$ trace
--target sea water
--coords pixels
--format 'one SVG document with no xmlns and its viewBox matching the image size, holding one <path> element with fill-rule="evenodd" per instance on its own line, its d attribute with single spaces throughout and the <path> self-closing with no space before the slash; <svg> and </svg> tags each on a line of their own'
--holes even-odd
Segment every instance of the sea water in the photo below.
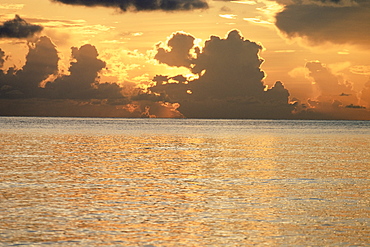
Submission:
<svg viewBox="0 0 370 247">
<path fill-rule="evenodd" d="M 29 245 L 34 246 L 246 246 L 254 245 L 287 246 L 370 246 L 370 122 L 362 121 L 236 120 L 67 118 L 0 117 L 0 245 L 7 246 Z"/>
</svg>

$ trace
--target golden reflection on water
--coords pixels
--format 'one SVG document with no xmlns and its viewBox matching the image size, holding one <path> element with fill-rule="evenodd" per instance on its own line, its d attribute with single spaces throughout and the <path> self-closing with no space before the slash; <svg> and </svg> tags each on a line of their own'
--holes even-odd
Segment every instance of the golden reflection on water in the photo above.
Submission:
<svg viewBox="0 0 370 247">
<path fill-rule="evenodd" d="M 183 246 L 244 246 L 256 244 L 277 245 L 311 245 L 364 244 L 369 243 L 369 182 L 370 140 L 360 137 L 345 139 L 335 135 L 332 139 L 315 137 L 310 138 L 263 135 L 232 137 L 201 137 L 173 135 L 127 136 L 123 135 L 49 134 L 42 135 L 5 133 L 0 135 L 1 149 L 0 192 L 0 238 L 4 244 L 45 243 L 70 245 Z"/>
</svg>

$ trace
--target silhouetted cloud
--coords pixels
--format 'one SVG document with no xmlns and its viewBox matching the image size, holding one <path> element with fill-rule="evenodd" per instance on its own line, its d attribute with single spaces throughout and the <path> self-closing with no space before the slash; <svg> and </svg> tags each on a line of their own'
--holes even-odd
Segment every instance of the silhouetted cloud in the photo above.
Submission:
<svg viewBox="0 0 370 247">
<path fill-rule="evenodd" d="M 41 92 L 40 83 L 51 75 L 53 74 L 57 74 L 58 70 L 58 63 L 59 59 L 56 48 L 49 38 L 44 36 L 39 39 L 36 43 L 28 43 L 29 51 L 26 57 L 26 62 L 22 69 L 16 70 L 13 66 L 6 71 L 1 70 L 0 77 L 0 97 L 10 98 L 19 97 L 31 97 L 40 96 Z"/>
<path fill-rule="evenodd" d="M 62 76 L 53 82 L 46 83 L 46 89 L 51 89 L 50 92 L 55 94 L 54 98 L 55 97 L 60 98 L 85 99 L 90 98 L 94 98 L 91 94 L 97 93 L 98 82 L 97 80 L 98 74 L 106 65 L 106 63 L 98 58 L 98 53 L 95 47 L 89 44 L 86 44 L 79 48 L 73 46 L 71 54 L 74 61 L 71 62 L 69 69 L 70 75 L 66 75 Z"/>
<path fill-rule="evenodd" d="M 194 61 L 192 72 L 198 74 L 202 74 L 195 87 L 193 92 L 193 96 L 203 98 L 211 96 L 215 98 L 254 96 L 261 94 L 264 88 L 262 81 L 264 77 L 264 73 L 260 68 L 263 61 L 259 56 L 262 46 L 254 42 L 244 39 L 237 30 L 229 32 L 227 38 L 223 39 L 216 36 L 212 36 L 206 41 L 202 51 L 198 51 L 197 57 Z"/>
<path fill-rule="evenodd" d="M 3 66 L 5 61 L 5 53 L 0 47 L 0 70 Z"/>
<path fill-rule="evenodd" d="M 6 71 L 0 69 L 0 115 L 41 116 L 78 116 L 113 117 L 174 117 L 179 118 L 184 116 L 177 109 L 180 105 L 176 103 L 169 103 L 165 95 L 159 95 L 143 92 L 141 88 L 136 90 L 128 98 L 122 95 L 123 88 L 115 83 L 100 83 L 99 73 L 105 68 L 106 63 L 98 58 L 98 51 L 93 45 L 87 44 L 80 47 L 72 47 L 72 61 L 69 68 L 69 75 L 58 74 L 58 52 L 55 46 L 48 37 L 42 37 L 35 43 L 30 42 L 25 65 L 19 70 L 12 66 Z M 4 60 L 6 53 L 0 50 L 0 61 Z M 181 76 L 176 79 L 181 80 Z"/>
<path fill-rule="evenodd" d="M 80 5 L 92 7 L 95 6 L 111 7 L 118 8 L 123 11 L 131 11 L 129 10 L 138 11 L 144 11 L 159 10 L 168 11 L 183 10 L 204 9 L 208 8 L 208 3 L 204 0 L 51 0 L 54 2 L 58 2 L 66 4 L 75 5 Z"/>
<path fill-rule="evenodd" d="M 28 23 L 17 15 L 13 18 L 15 19 L 4 22 L 3 25 L 0 25 L 0 38 L 27 38 L 32 36 L 36 33 L 41 32 L 43 28 L 42 26 L 30 24 Z"/>
<path fill-rule="evenodd" d="M 99 76 L 104 70 L 106 63 L 100 59 L 96 47 L 90 44 L 71 48 L 71 60 L 68 74 L 60 74 L 58 67 L 59 58 L 57 48 L 48 37 L 41 37 L 36 41 L 28 43 L 28 52 L 24 66 L 20 69 L 13 67 L 6 69 L 0 68 L 0 115 L 55 116 L 133 117 L 158 117 L 229 118 L 303 118 L 336 119 L 370 119 L 370 113 L 367 109 L 370 103 L 370 84 L 366 84 L 361 95 L 354 91 L 351 84 L 319 62 L 308 62 L 305 67 L 320 93 L 317 98 L 310 100 L 306 103 L 290 103 L 289 92 L 279 80 L 270 88 L 263 84 L 264 72 L 260 69 L 263 61 L 259 55 L 262 45 L 246 39 L 237 30 L 233 30 L 224 38 L 212 36 L 207 40 L 202 48 L 194 47 L 194 38 L 189 34 L 182 36 L 177 32 L 172 35 L 171 50 L 165 50 L 165 56 L 170 56 L 176 61 L 184 61 L 184 55 L 192 54 L 187 59 L 187 68 L 196 76 L 180 75 L 172 76 L 158 75 L 152 80 L 157 84 L 149 89 L 136 87 L 132 90 L 128 90 L 116 83 L 103 83 Z M 5 52 L 0 49 L 0 62 L 4 63 L 7 57 Z M 188 46 L 178 53 L 184 41 Z M 181 42 L 176 41 L 175 37 L 180 37 Z"/>
<path fill-rule="evenodd" d="M 179 53 L 173 53 L 179 55 L 178 59 L 183 58 L 185 53 L 187 54 L 190 49 L 194 48 L 197 56 L 191 60 L 190 68 L 193 73 L 198 74 L 199 78 L 188 82 L 182 78 L 178 78 L 177 83 L 168 83 L 168 77 L 155 76 L 156 86 L 152 87 L 151 91 L 157 93 L 165 93 L 171 101 L 180 103 L 180 111 L 187 117 L 208 118 L 286 118 L 290 116 L 294 106 L 288 103 L 289 99 L 289 92 L 284 87 L 281 82 L 277 82 L 273 88 L 266 90 L 263 84 L 264 73 L 260 68 L 263 61 L 259 56 L 262 46 L 254 42 L 244 39 L 236 29 L 228 33 L 225 39 L 215 36 L 206 41 L 203 48 L 186 47 L 187 52 Z M 176 33 L 172 36 L 177 37 Z M 191 40 L 195 40 L 194 36 Z"/>
<path fill-rule="evenodd" d="M 191 63 L 192 57 L 190 51 L 193 47 L 195 38 L 191 35 L 180 32 L 178 32 L 171 35 L 170 39 L 166 43 L 167 48 L 159 47 L 162 45 L 160 44 L 157 45 L 157 53 L 155 57 L 159 62 L 167 64 L 167 65 L 181 67 L 179 66 L 189 67 Z"/>
<path fill-rule="evenodd" d="M 312 44 L 316 45 L 328 42 L 339 44 L 351 44 L 363 46 L 369 48 L 370 32 L 369 34 L 370 26 L 370 2 L 366 0 L 354 0 L 350 1 L 338 0 L 310 0 L 306 1 L 296 0 L 275 0 L 275 1 L 286 5 L 282 11 L 276 15 L 276 26 L 285 34 L 290 38 L 298 37 L 302 37 Z"/>
</svg>

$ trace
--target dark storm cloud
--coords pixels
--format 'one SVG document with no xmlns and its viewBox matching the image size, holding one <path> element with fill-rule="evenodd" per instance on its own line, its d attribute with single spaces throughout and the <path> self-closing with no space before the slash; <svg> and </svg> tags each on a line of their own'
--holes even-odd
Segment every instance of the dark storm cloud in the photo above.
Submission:
<svg viewBox="0 0 370 247">
<path fill-rule="evenodd" d="M 28 23 L 17 15 L 13 18 L 15 19 L 4 22 L 3 25 L 0 25 L 0 38 L 27 38 L 32 36 L 36 33 L 41 32 L 43 28 L 42 26 L 30 24 Z"/>
<path fill-rule="evenodd" d="M 118 8 L 123 11 L 127 11 L 131 10 L 138 11 L 144 11 L 159 10 L 168 11 L 183 10 L 204 9 L 208 8 L 208 3 L 204 0 L 51 0 L 54 2 L 58 2 L 66 4 L 75 5 L 80 5 L 92 7 L 96 6 L 111 7 Z"/>
<path fill-rule="evenodd" d="M 188 34 L 179 32 L 173 34 L 166 44 L 169 49 L 167 49 L 160 47 L 161 43 L 157 47 L 157 53 L 155 57 L 159 62 L 167 64 L 167 65 L 181 67 L 179 66 L 190 67 L 192 57 L 189 53 L 193 47 L 195 38 Z"/>
<path fill-rule="evenodd" d="M 327 42 L 338 44 L 345 44 L 345 43 L 363 46 L 369 48 L 370 32 L 370 2 L 366 0 L 342 1 L 327 0 L 295 1 L 291 1 L 275 0 L 286 5 L 281 12 L 276 15 L 276 25 L 288 38 L 300 37 L 304 38 L 313 45 L 318 45 Z"/>
<path fill-rule="evenodd" d="M 190 67 L 193 73 L 198 74 L 200 78 L 189 82 L 180 77 L 172 78 L 178 83 L 167 83 L 170 78 L 161 76 L 155 76 L 156 86 L 151 88 L 151 92 L 166 94 L 171 101 L 180 103 L 179 111 L 187 117 L 206 118 L 284 118 L 290 117 L 293 106 L 288 103 L 289 97 L 289 92 L 284 87 L 281 82 L 277 82 L 274 87 L 266 91 L 262 81 L 264 77 L 264 73 L 260 68 L 263 61 L 259 56 L 262 46 L 254 42 L 244 39 L 236 29 L 228 33 L 225 39 L 215 36 L 206 41 L 202 49 L 196 48 L 197 57 L 192 59 Z M 191 48 L 186 48 L 187 51 Z"/>
</svg>

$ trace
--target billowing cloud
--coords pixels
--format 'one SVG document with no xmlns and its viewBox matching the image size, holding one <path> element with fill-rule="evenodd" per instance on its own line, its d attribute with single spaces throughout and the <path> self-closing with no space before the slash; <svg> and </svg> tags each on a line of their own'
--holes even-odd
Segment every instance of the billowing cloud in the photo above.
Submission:
<svg viewBox="0 0 370 247">
<path fill-rule="evenodd" d="M 197 96 L 201 98 L 211 95 L 220 98 L 235 97 L 254 96 L 263 92 L 264 86 L 262 82 L 264 74 L 260 67 L 263 61 L 259 56 L 262 46 L 254 42 L 244 39 L 237 30 L 229 32 L 227 38 L 223 39 L 213 35 L 205 44 L 201 52 L 199 51 L 191 72 L 203 75 L 199 78 L 199 82 L 196 86 L 193 96 Z"/>
<path fill-rule="evenodd" d="M 0 77 L 0 97 L 10 98 L 19 97 L 33 97 L 37 96 L 41 93 L 40 84 L 43 80 L 47 79 L 49 76 L 58 72 L 58 63 L 59 59 L 55 45 L 52 42 L 48 37 L 42 37 L 35 43 L 28 43 L 29 51 L 26 57 L 26 62 L 22 69 L 16 70 L 13 66 L 6 71 L 1 70 Z"/>
<path fill-rule="evenodd" d="M 98 57 L 98 53 L 95 47 L 89 44 L 87 44 L 79 48 L 72 46 L 72 58 L 75 60 L 71 62 L 69 69 L 70 75 L 62 76 L 53 82 L 49 82 L 46 86 L 47 89 L 53 89 L 52 93 L 57 93 L 56 97 L 63 98 L 91 98 L 90 92 L 95 91 L 94 85 L 99 83 L 96 80 L 100 71 L 106 66 L 105 62 L 97 58 Z"/>
<path fill-rule="evenodd" d="M 42 37 L 35 43 L 29 42 L 29 51 L 26 57 L 26 64 L 19 70 L 14 67 L 10 67 L 7 71 L 0 69 L 0 115 L 45 116 L 84 116 L 107 117 L 174 117 L 179 118 L 184 116 L 178 111 L 179 103 L 169 103 L 164 95 L 146 94 L 139 87 L 128 96 L 124 96 L 122 92 L 124 89 L 116 83 L 101 83 L 99 75 L 106 66 L 105 62 L 100 59 L 97 49 L 93 45 L 87 44 L 80 47 L 72 47 L 71 55 L 72 59 L 69 68 L 69 74 L 59 74 L 58 67 L 59 57 L 55 46 L 48 37 Z M 0 61 L 4 61 L 6 57 L 5 51 L 0 50 Z"/>
<path fill-rule="evenodd" d="M 66 4 L 87 6 L 91 7 L 96 6 L 111 7 L 118 8 L 123 11 L 131 11 L 129 10 L 138 11 L 146 11 L 159 10 L 168 11 L 183 10 L 204 9 L 208 8 L 208 3 L 204 0 L 144 0 L 146 1 L 140 0 L 52 0 L 52 1 Z"/>
<path fill-rule="evenodd" d="M 318 61 L 307 62 L 305 67 L 308 72 L 308 78 L 311 80 L 313 89 L 316 93 L 316 96 L 307 100 L 307 106 L 306 103 L 296 105 L 297 109 L 301 108 L 299 113 L 296 115 L 302 118 L 327 119 L 359 119 L 370 120 L 370 112 L 366 107 L 368 98 L 366 85 L 362 92 L 362 96 L 353 89 L 351 82 L 345 80 L 345 78 L 340 74 L 335 73 L 332 69 Z"/>
<path fill-rule="evenodd" d="M 0 25 L 0 38 L 27 38 L 32 36 L 37 33 L 42 31 L 43 27 L 38 25 L 35 25 L 28 23 L 17 15 L 13 18 L 15 19 L 4 22 L 3 25 Z"/>
<path fill-rule="evenodd" d="M 299 37 L 304 39 L 312 45 L 318 45 L 329 42 L 336 44 L 347 44 L 358 45 L 363 47 L 370 48 L 369 42 L 370 38 L 370 33 L 367 31 L 370 30 L 370 2 L 366 0 L 310 0 L 306 1 L 296 0 L 274 0 L 277 2 L 285 5 L 284 9 L 276 15 L 276 25 L 287 37 L 292 38 Z"/>
<path fill-rule="evenodd" d="M 189 67 L 191 63 L 192 57 L 190 51 L 193 47 L 195 38 L 187 33 L 178 32 L 171 35 L 170 39 L 167 41 L 166 48 L 161 47 L 160 48 L 161 44 L 157 45 L 157 53 L 155 57 L 159 62 L 167 64 L 167 65 L 181 67 L 179 66 Z"/>
<path fill-rule="evenodd" d="M 336 102 L 344 106 L 352 104 L 358 104 L 358 99 L 356 93 L 352 88 L 352 84 L 345 80 L 341 76 L 333 74 L 333 72 L 323 64 L 317 61 L 315 61 L 306 63 L 306 67 L 309 71 L 309 75 L 313 80 L 314 86 L 318 88 L 319 93 L 318 100 L 324 102 Z"/>
<path fill-rule="evenodd" d="M 191 81 L 181 80 L 171 83 L 167 82 L 170 78 L 162 76 L 156 76 L 154 80 L 158 83 L 153 88 L 152 86 L 151 91 L 157 93 L 165 93 L 171 101 L 180 103 L 179 109 L 186 117 L 205 118 L 282 118 L 289 117 L 294 107 L 289 102 L 289 92 L 284 87 L 281 82 L 277 82 L 274 87 L 270 89 L 266 89 L 262 81 L 264 74 L 260 67 L 263 61 L 259 56 L 262 46 L 254 42 L 244 39 L 238 30 L 232 30 L 224 39 L 213 35 L 209 40 L 206 41 L 204 47 L 195 49 L 197 56 L 191 60 L 191 64 L 190 68 L 192 73 L 198 74 L 199 78 Z"/>
<path fill-rule="evenodd" d="M 100 57 L 95 46 L 89 44 L 71 48 L 71 60 L 67 74 L 58 70 L 59 59 L 57 48 L 49 37 L 41 37 L 36 41 L 27 43 L 29 51 L 26 57 L 26 62 L 22 68 L 11 67 L 6 70 L 0 68 L 0 115 L 63 116 L 128 117 L 162 117 L 223 118 L 319 118 L 342 119 L 370 119 L 370 111 L 368 111 L 370 87 L 367 83 L 361 93 L 352 90 L 352 84 L 325 65 L 319 62 L 310 62 L 306 64 L 305 70 L 319 92 L 318 96 L 304 102 L 290 103 L 290 94 L 282 82 L 278 81 L 269 89 L 263 81 L 265 75 L 261 68 L 263 61 L 260 56 L 262 46 L 255 42 L 245 39 L 238 30 L 233 30 L 224 38 L 212 36 L 205 43 L 203 47 L 190 47 L 190 41 L 184 52 L 172 52 L 182 45 L 181 41 L 171 43 L 172 49 L 167 51 L 176 60 L 184 59 L 184 54 L 194 53 L 188 60 L 187 73 L 174 75 L 157 75 L 151 83 L 156 85 L 148 88 L 131 86 L 130 90 L 125 89 L 125 84 L 110 83 L 102 82 L 100 75 L 105 72 L 106 64 Z M 6 54 L 0 49 L 0 61 L 6 61 Z M 186 34 L 185 39 L 195 40 L 190 34 Z"/>
</svg>

